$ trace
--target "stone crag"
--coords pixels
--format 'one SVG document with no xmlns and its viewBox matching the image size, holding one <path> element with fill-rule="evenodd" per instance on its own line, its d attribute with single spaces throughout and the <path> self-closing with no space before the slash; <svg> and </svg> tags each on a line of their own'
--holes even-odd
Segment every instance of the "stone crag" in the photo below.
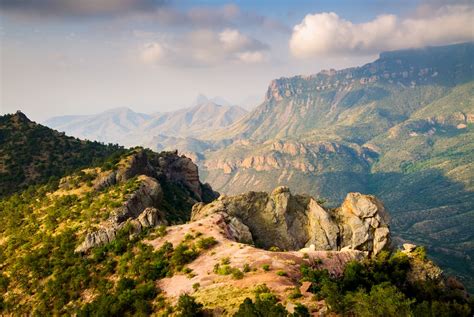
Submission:
<svg viewBox="0 0 474 317">
<path fill-rule="evenodd" d="M 199 203 L 193 206 L 192 220 L 198 220 L 214 213 L 224 213 L 235 229 L 248 241 L 249 237 L 246 231 L 250 231 L 253 243 L 259 247 L 266 248 L 277 247 L 282 250 L 299 250 L 305 248 L 313 250 L 354 250 L 365 251 L 372 256 L 389 247 L 390 242 L 389 218 L 381 202 L 373 196 L 356 193 L 349 193 L 340 208 L 332 209 L 327 209 L 322 206 L 312 197 L 305 195 L 292 195 L 288 187 L 278 187 L 270 194 L 263 192 L 251 192 L 233 197 L 223 196 L 209 204 Z"/>
<path fill-rule="evenodd" d="M 139 233 L 145 228 L 168 224 L 165 211 L 162 207 L 164 199 L 162 184 L 173 183 L 185 189 L 188 193 L 187 200 L 193 203 L 202 201 L 209 202 L 219 195 L 211 189 L 209 185 L 200 183 L 197 166 L 188 158 L 184 156 L 178 156 L 176 152 L 148 153 L 143 150 L 139 150 L 126 157 L 119 162 L 115 171 L 104 172 L 96 178 L 93 187 L 97 192 L 111 186 L 124 182 L 136 177 L 140 184 L 137 190 L 129 195 L 123 205 L 115 209 L 98 230 L 88 233 L 84 241 L 76 248 L 76 252 L 85 252 L 93 247 L 106 244 L 114 240 L 121 229 L 129 224 L 135 233 Z"/>
</svg>

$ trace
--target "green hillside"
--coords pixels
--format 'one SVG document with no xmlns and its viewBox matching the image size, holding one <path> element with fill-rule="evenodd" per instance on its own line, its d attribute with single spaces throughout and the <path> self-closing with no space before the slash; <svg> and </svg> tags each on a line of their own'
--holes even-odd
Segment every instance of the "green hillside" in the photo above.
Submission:
<svg viewBox="0 0 474 317">
<path fill-rule="evenodd" d="M 70 172 L 86 166 L 102 164 L 105 160 L 113 155 L 117 156 L 124 152 L 123 148 L 117 145 L 105 145 L 97 142 L 83 141 L 63 134 L 31 121 L 21 111 L 15 114 L 0 116 L 0 197 L 14 192 L 32 185 L 47 181 L 51 178 L 58 178 Z"/>
</svg>

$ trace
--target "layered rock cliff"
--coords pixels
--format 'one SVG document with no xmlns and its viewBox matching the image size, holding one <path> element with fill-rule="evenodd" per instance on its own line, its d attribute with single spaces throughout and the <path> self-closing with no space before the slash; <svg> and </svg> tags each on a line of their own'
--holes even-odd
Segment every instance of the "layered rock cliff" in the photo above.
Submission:
<svg viewBox="0 0 474 317">
<path fill-rule="evenodd" d="M 234 228 L 240 228 L 247 244 L 249 239 L 247 231 L 251 233 L 252 242 L 258 247 L 267 248 L 276 247 L 282 250 L 297 250 L 305 248 L 309 250 L 355 250 L 366 251 L 373 256 L 390 245 L 389 218 L 382 203 L 373 196 L 356 193 L 349 193 L 340 208 L 332 209 L 326 209 L 312 197 L 305 195 L 292 195 L 288 187 L 277 187 L 271 194 L 263 192 L 251 192 L 233 197 L 223 196 L 209 204 L 199 203 L 193 206 L 192 220 L 198 220 L 215 213 L 224 213 Z"/>
</svg>

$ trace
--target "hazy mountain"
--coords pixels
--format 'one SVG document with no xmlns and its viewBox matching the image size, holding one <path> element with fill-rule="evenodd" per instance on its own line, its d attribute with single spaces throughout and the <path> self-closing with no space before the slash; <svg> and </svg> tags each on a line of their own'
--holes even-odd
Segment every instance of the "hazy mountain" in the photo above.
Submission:
<svg viewBox="0 0 474 317">
<path fill-rule="evenodd" d="M 156 114 L 141 126 L 134 133 L 150 135 L 157 135 L 162 134 L 172 136 L 188 137 L 189 136 L 197 137 L 205 133 L 210 133 L 216 130 L 230 125 L 246 114 L 245 110 L 237 106 L 225 106 L 219 105 L 210 101 L 206 101 L 198 105 L 171 112 Z"/>
<path fill-rule="evenodd" d="M 474 220 L 474 136 L 472 131 L 474 120 L 474 43 L 381 53 L 379 59 L 364 66 L 341 70 L 323 71 L 315 75 L 276 79 L 270 83 L 264 103 L 227 129 L 206 136 L 208 142 L 222 140 L 232 144 L 218 150 L 208 150 L 201 153 L 199 163 L 204 179 L 221 192 L 232 194 L 244 192 L 249 187 L 259 190 L 270 190 L 276 185 L 287 185 L 299 192 L 306 192 L 329 199 L 329 204 L 338 204 L 349 190 L 378 194 L 393 213 L 393 228 L 399 239 L 428 244 L 431 254 L 448 268 L 461 274 L 473 286 L 474 267 L 471 260 L 474 255 L 474 237 L 470 228 Z"/>
<path fill-rule="evenodd" d="M 209 103 L 209 102 L 224 106 L 231 106 L 235 105 L 222 97 L 218 96 L 212 97 L 213 98 L 209 98 L 205 95 L 201 94 L 199 94 L 194 101 L 191 106 L 192 107 L 204 104 Z"/>
<path fill-rule="evenodd" d="M 152 117 L 145 114 L 135 112 L 127 108 L 115 108 L 96 115 L 67 116 L 55 117 L 45 121 L 44 124 L 54 129 L 65 132 L 70 135 L 80 138 L 108 143 L 122 143 L 124 136 L 132 132 Z"/>
<path fill-rule="evenodd" d="M 174 138 L 198 137 L 204 134 L 226 127 L 235 122 L 248 112 L 237 106 L 219 105 L 202 96 L 197 99 L 200 103 L 192 107 L 171 112 L 157 113 L 150 115 L 134 112 L 127 108 L 113 109 L 96 115 L 80 116 L 69 116 L 55 117 L 46 121 L 45 125 L 74 136 L 86 139 L 122 144 L 127 146 L 144 145 L 155 149 L 167 147 L 167 143 L 158 144 L 153 141 L 154 137 L 163 136 Z"/>
</svg>

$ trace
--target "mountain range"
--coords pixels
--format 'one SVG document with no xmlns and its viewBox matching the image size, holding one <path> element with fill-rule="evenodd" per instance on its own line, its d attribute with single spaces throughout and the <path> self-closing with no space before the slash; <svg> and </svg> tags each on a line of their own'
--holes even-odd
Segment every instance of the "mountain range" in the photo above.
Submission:
<svg viewBox="0 0 474 317">
<path fill-rule="evenodd" d="M 269 192 L 250 191 L 236 196 L 221 195 L 201 182 L 198 167 L 191 159 L 174 151 L 155 152 L 141 147 L 126 149 L 113 145 L 76 139 L 31 121 L 21 112 L 0 116 L 0 188 L 9 190 L 0 194 L 0 315 L 153 316 L 264 316 L 299 317 L 315 315 L 354 316 L 471 316 L 474 307 L 469 293 L 455 277 L 446 275 L 436 264 L 427 258 L 424 247 L 405 243 L 401 249 L 392 243 L 389 212 L 376 196 L 349 192 L 340 206 L 333 208 L 326 206 L 324 201 L 306 194 L 293 194 L 288 187 L 280 186 Z M 25 169 L 35 176 L 18 179 L 10 176 Z"/>
<path fill-rule="evenodd" d="M 149 114 L 137 113 L 128 108 L 120 108 L 112 109 L 96 115 L 78 116 L 66 116 L 54 117 L 45 121 L 45 125 L 66 133 L 85 139 L 98 141 L 106 143 L 116 143 L 127 146 L 144 145 L 153 148 L 168 147 L 165 138 L 177 138 L 198 137 L 211 131 L 229 126 L 248 112 L 240 107 L 231 105 L 223 99 L 218 97 L 209 99 L 203 95 L 199 95 L 191 107 L 171 112 Z"/>
<path fill-rule="evenodd" d="M 241 194 L 249 189 L 269 191 L 278 185 L 290 186 L 297 193 L 305 192 L 325 200 L 327 206 L 335 206 L 341 203 L 347 192 L 356 191 L 379 196 L 392 213 L 392 230 L 399 244 L 408 241 L 426 245 L 430 255 L 447 270 L 460 276 L 469 287 L 474 287 L 473 275 L 474 239 L 471 227 L 474 220 L 474 137 L 473 133 L 474 113 L 474 43 L 380 53 L 379 59 L 362 66 L 340 70 L 326 70 L 314 75 L 275 79 L 270 83 L 263 102 L 248 114 L 231 108 L 221 107 L 222 111 L 214 111 L 216 106 L 212 103 L 170 114 L 159 114 L 153 118 L 148 118 L 115 141 L 128 145 L 144 145 L 154 149 L 176 148 L 190 156 L 200 167 L 201 177 L 222 194 Z M 233 113 L 231 121 L 224 113 Z M 72 135 L 81 136 L 73 130 L 68 130 Z M 210 129 L 209 122 L 217 122 Z M 141 139 L 137 135 L 147 136 Z"/>
</svg>

